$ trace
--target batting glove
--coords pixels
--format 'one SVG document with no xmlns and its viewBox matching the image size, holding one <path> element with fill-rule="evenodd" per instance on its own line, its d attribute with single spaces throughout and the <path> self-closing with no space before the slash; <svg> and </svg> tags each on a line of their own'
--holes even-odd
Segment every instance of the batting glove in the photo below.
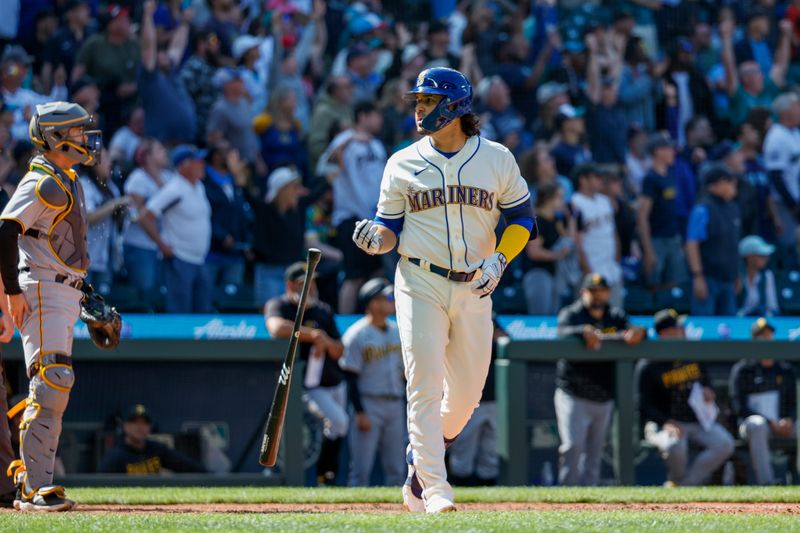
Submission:
<svg viewBox="0 0 800 533">
<path fill-rule="evenodd" d="M 470 288 L 473 294 L 478 295 L 482 298 L 491 295 L 496 288 L 502 276 L 507 265 L 507 259 L 501 252 L 496 252 L 483 261 L 480 267 L 482 274 L 479 280 L 473 283 Z"/>
<path fill-rule="evenodd" d="M 377 232 L 380 225 L 373 220 L 364 219 L 356 224 L 352 239 L 356 246 L 368 254 L 375 255 L 379 253 L 383 245 L 383 241 L 381 237 Z"/>
</svg>

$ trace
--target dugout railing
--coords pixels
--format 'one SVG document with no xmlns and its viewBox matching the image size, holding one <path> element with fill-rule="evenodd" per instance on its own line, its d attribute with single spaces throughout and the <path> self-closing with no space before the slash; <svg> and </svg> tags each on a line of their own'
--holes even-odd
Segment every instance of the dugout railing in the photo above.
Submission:
<svg viewBox="0 0 800 533">
<path fill-rule="evenodd" d="M 718 363 L 734 362 L 744 358 L 771 358 L 795 362 L 800 361 L 800 344 L 790 341 L 776 341 L 710 340 L 700 341 L 678 340 L 648 340 L 635 347 L 630 347 L 619 341 L 605 342 L 599 351 L 589 351 L 578 340 L 515 341 L 505 338 L 499 341 L 498 358 L 495 362 L 498 415 L 498 449 L 501 467 L 500 485 L 527 485 L 532 444 L 527 409 L 527 399 L 529 390 L 528 365 L 532 363 L 556 363 L 558 359 L 612 361 L 615 366 L 616 384 L 615 421 L 612 438 L 616 479 L 620 485 L 633 485 L 635 481 L 634 459 L 639 440 L 637 407 L 634 400 L 639 394 L 635 391 L 634 370 L 637 360 L 644 358 L 663 361 L 671 361 L 679 359 Z"/>
</svg>

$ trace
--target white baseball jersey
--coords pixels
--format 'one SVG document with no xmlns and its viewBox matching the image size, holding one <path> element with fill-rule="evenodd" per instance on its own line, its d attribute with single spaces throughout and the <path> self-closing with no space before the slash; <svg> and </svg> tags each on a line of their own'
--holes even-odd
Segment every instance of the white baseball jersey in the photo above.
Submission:
<svg viewBox="0 0 800 533">
<path fill-rule="evenodd" d="M 463 148 L 449 159 L 432 146 L 429 136 L 392 155 L 384 170 L 377 213 L 379 217 L 390 220 L 404 218 L 404 225 L 399 237 L 398 252 L 403 256 L 419 258 L 438 266 L 457 271 L 474 270 L 482 260 L 494 253 L 496 245 L 495 229 L 502 211 L 520 206 L 529 200 L 530 194 L 527 184 L 521 175 L 513 154 L 504 146 L 477 136 L 469 137 Z"/>
<path fill-rule="evenodd" d="M 780 123 L 776 123 L 769 130 L 764 141 L 764 154 L 765 164 L 768 171 L 777 170 L 781 171 L 786 188 L 790 195 L 796 200 L 800 200 L 800 132 L 795 129 L 790 129 Z M 773 188 L 773 194 L 776 199 L 781 198 Z"/>
<path fill-rule="evenodd" d="M 616 257 L 616 230 L 613 206 L 607 196 L 598 193 L 591 197 L 577 192 L 571 197 L 572 207 L 579 221 L 579 230 L 583 233 L 582 246 L 591 270 L 604 276 L 609 283 L 614 284 L 620 282 L 622 272 Z"/>
</svg>

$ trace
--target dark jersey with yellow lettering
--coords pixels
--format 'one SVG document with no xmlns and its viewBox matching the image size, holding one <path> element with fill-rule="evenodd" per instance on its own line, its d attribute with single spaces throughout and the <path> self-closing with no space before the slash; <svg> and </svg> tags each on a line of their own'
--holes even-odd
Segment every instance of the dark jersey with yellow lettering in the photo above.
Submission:
<svg viewBox="0 0 800 533">
<path fill-rule="evenodd" d="M 636 373 L 638 377 L 640 396 L 640 411 L 643 422 L 652 421 L 660 425 L 669 420 L 692 423 L 697 421 L 695 413 L 689 405 L 688 400 L 694 384 L 698 383 L 705 387 L 710 387 L 706 365 L 697 362 L 687 361 L 659 362 L 643 360 L 637 364 Z"/>
<path fill-rule="evenodd" d="M 172 449 L 161 443 L 148 440 L 143 450 L 138 450 L 121 441 L 106 454 L 101 463 L 99 471 L 103 473 L 123 473 L 131 475 L 148 475 L 161 473 L 163 469 L 178 473 L 190 473 L 205 472 L 204 467 L 190 458 L 179 452 Z"/>
<path fill-rule="evenodd" d="M 614 363 L 608 360 L 588 361 L 578 361 L 558 360 L 556 383 L 558 387 L 573 396 L 592 401 L 603 402 L 613 399 L 615 386 L 614 371 Z M 573 336 L 582 340 L 583 327 L 588 324 L 606 334 L 618 333 L 630 328 L 631 324 L 627 314 L 621 309 L 607 306 L 599 320 L 591 316 L 580 299 L 561 310 L 558 316 L 558 333 L 561 338 Z"/>
</svg>

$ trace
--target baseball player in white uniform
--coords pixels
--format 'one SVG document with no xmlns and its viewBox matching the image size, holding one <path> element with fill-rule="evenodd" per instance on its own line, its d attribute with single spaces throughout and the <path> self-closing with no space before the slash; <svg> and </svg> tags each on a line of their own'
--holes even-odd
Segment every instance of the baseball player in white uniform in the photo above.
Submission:
<svg viewBox="0 0 800 533">
<path fill-rule="evenodd" d="M 460 72 L 440 67 L 423 70 L 409 96 L 415 99 L 415 116 L 418 130 L 425 137 L 391 156 L 384 171 L 376 218 L 357 222 L 352 240 L 368 254 L 384 254 L 397 246 L 401 258 L 395 275 L 395 297 L 406 378 L 407 407 L 409 438 L 408 477 L 403 489 L 404 504 L 409 511 L 436 513 L 455 510 L 452 488 L 447 480 L 444 460 L 445 446 L 457 437 L 479 402 L 490 362 L 493 329 L 491 296 L 508 264 L 526 245 L 535 226 L 528 188 L 509 149 L 480 137 L 478 117 L 471 112 L 472 87 Z M 497 245 L 494 231 L 502 214 L 508 223 Z"/>
<path fill-rule="evenodd" d="M 64 102 L 36 105 L 29 127 L 30 139 L 42 153 L 31 160 L 29 168 L 0 217 L 0 269 L 11 316 L 21 335 L 27 372 L 30 382 L 28 399 L 20 427 L 20 460 L 14 461 L 9 469 L 19 490 L 15 508 L 26 511 L 62 511 L 71 509 L 75 503 L 65 497 L 64 487 L 53 485 L 54 462 L 61 430 L 61 422 L 75 378 L 72 367 L 72 332 L 79 315 L 84 294 L 81 290 L 89 263 L 86 235 L 87 221 L 83 190 L 73 166 L 79 164 L 92 165 L 96 163 L 101 143 L 100 132 L 88 129 L 94 120 L 80 105 Z"/>
</svg>

